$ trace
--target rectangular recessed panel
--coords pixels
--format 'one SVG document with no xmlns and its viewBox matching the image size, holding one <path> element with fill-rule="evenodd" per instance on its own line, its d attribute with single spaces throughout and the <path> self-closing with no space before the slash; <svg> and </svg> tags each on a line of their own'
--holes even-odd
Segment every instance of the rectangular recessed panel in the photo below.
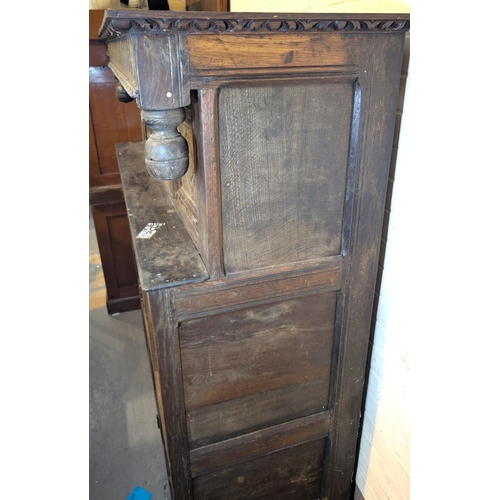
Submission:
<svg viewBox="0 0 500 500">
<path fill-rule="evenodd" d="M 353 106 L 353 83 L 337 83 L 244 88 L 230 87 L 221 89 L 219 99 L 220 129 L 220 167 L 221 175 L 224 263 L 228 273 L 336 255 L 340 252 L 342 218 L 344 203 L 349 143 Z"/>
<path fill-rule="evenodd" d="M 180 340 L 184 393 L 189 433 L 190 448 L 194 448 L 323 411 L 327 409 L 333 339 L 336 291 L 317 294 L 183 322 L 180 327 Z"/>
<path fill-rule="evenodd" d="M 193 480 L 194 497 L 206 500 L 256 500 L 260 499 L 287 500 L 318 500 L 321 496 L 321 488 L 325 439 L 320 439 L 274 453 L 240 464 L 200 476 Z"/>
</svg>

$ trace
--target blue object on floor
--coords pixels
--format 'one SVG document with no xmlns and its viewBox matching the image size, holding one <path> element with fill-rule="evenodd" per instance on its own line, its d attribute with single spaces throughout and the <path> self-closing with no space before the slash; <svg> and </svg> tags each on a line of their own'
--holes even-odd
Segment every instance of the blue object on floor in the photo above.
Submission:
<svg viewBox="0 0 500 500">
<path fill-rule="evenodd" d="M 138 486 L 134 488 L 134 489 L 125 500 L 149 500 L 152 498 L 152 494 L 148 492 L 139 486 Z"/>
</svg>

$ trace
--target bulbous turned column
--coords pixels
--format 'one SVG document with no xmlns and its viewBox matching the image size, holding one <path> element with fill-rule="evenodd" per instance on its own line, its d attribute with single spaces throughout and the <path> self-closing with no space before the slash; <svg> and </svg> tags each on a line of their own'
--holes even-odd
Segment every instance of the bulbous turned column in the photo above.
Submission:
<svg viewBox="0 0 500 500">
<path fill-rule="evenodd" d="M 178 108 L 167 110 L 141 110 L 141 118 L 144 124 L 152 130 L 150 137 L 146 140 L 145 147 L 145 161 L 148 172 L 153 177 L 159 180 L 173 180 L 181 177 L 186 173 L 189 164 L 188 145 L 186 141 L 178 131 L 177 128 L 185 119 L 185 112 L 184 108 Z"/>
</svg>

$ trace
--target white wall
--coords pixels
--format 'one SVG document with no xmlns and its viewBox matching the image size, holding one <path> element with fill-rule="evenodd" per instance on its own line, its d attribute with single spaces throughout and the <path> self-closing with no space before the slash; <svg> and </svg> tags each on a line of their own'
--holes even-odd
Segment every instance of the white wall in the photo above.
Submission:
<svg viewBox="0 0 500 500">
<path fill-rule="evenodd" d="M 383 242 L 386 248 L 381 255 L 380 269 L 381 283 L 376 296 L 375 324 L 363 426 L 356 479 L 356 483 L 365 500 L 384 499 L 401 500 L 410 498 L 410 374 L 409 323 L 415 319 L 408 312 L 409 281 L 404 278 L 404 270 L 408 265 L 407 246 L 413 242 L 407 216 L 408 210 L 414 210 L 413 204 L 408 203 L 407 193 L 412 191 L 411 174 L 407 145 L 409 138 L 406 125 L 411 107 L 409 70 L 407 76 L 403 73 L 401 94 L 393 153 L 393 173 L 390 182 Z M 407 43 L 406 56 L 409 56 L 409 43 Z"/>
</svg>

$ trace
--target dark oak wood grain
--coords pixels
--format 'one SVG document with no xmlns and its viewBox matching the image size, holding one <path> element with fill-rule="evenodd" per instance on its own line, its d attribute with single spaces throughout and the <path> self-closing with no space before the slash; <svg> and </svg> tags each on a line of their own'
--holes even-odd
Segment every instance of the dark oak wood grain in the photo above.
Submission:
<svg viewBox="0 0 500 500">
<path fill-rule="evenodd" d="M 330 366 L 335 306 L 335 292 L 328 292 L 232 312 L 180 323 L 180 341 L 182 356 L 182 369 L 186 408 L 190 410 L 259 393 L 330 376 Z"/>
<path fill-rule="evenodd" d="M 361 109 L 370 119 L 362 120 L 360 124 L 358 148 L 355 159 L 356 167 L 353 190 L 353 209 L 351 214 L 349 240 L 346 244 L 346 275 L 341 291 L 340 306 L 338 319 L 339 343 L 335 348 L 334 381 L 330 402 L 332 410 L 331 428 L 325 465 L 324 489 L 326 498 L 348 499 L 353 487 L 354 469 L 359 433 L 361 402 L 365 372 L 364 361 L 367 355 L 371 317 L 373 305 L 385 201 L 388 179 L 401 67 L 404 43 L 404 37 L 379 37 L 370 35 L 362 39 L 362 60 L 360 66 Z M 378 57 L 377 65 L 372 63 Z"/>
<path fill-rule="evenodd" d="M 144 121 L 152 127 L 143 158 L 139 144 L 121 144 L 118 150 L 143 299 L 143 313 L 174 500 L 228 499 L 351 500 L 372 312 L 405 32 L 409 29 L 409 15 L 298 14 L 174 13 L 107 12 L 100 35 L 109 43 L 110 66 L 129 96 L 137 98 Z M 153 180 L 170 178 L 163 159 L 188 166 L 186 174 L 173 180 Z M 137 238 L 150 222 L 151 238 Z"/>
<path fill-rule="evenodd" d="M 224 265 L 228 273 L 336 255 L 340 253 L 341 231 L 353 96 L 353 83 L 334 83 L 334 84 L 239 88 L 223 88 L 220 97 L 220 134 L 222 201 L 222 212 L 224 231 Z M 337 124 L 335 128 L 324 127 L 326 120 Z"/>
<path fill-rule="evenodd" d="M 192 450 L 190 454 L 192 478 L 205 473 L 246 462 L 253 459 L 307 442 L 316 440 L 327 436 L 329 428 L 329 415 L 327 411 L 268 428 L 264 430 L 251 433 Z"/>
<path fill-rule="evenodd" d="M 194 478 L 193 485 L 195 498 L 200 498 L 208 500 L 299 500 L 316 500 L 320 498 L 323 455 L 325 443 L 324 438 L 294 447 L 285 449 L 269 455 Z"/>
<path fill-rule="evenodd" d="M 239 72 L 251 69 L 263 72 L 275 71 L 280 67 L 284 70 L 307 67 L 309 73 L 314 72 L 316 66 L 324 71 L 326 67 L 345 67 L 357 64 L 359 47 L 348 43 L 348 35 L 340 35 L 333 42 L 328 35 L 318 34 L 312 37 L 304 33 L 284 33 L 277 39 L 273 39 L 274 34 L 264 34 L 259 37 L 246 34 L 236 37 L 230 37 L 214 34 L 210 36 L 193 36 L 189 38 L 189 49 L 192 54 L 190 61 L 190 71 L 194 74 L 209 71 L 214 73 L 223 70 L 228 73 L 235 71 Z M 252 52 L 252 58 L 248 57 L 248 52 Z"/>
<path fill-rule="evenodd" d="M 176 209 L 197 248 L 200 249 L 199 240 L 198 222 L 197 191 L 195 176 L 197 171 L 196 155 L 195 148 L 192 125 L 192 117 L 190 108 L 186 108 L 186 120 L 178 127 L 179 132 L 185 139 L 188 145 L 189 159 L 189 163 L 187 173 L 182 178 L 174 180 L 169 183 L 172 195 L 172 199 Z"/>
<path fill-rule="evenodd" d="M 324 411 L 328 406 L 328 398 L 330 381 L 330 377 L 324 377 L 248 396 L 187 411 L 187 420 L 190 448 L 196 448 L 248 433 L 271 426 Z"/>
<path fill-rule="evenodd" d="M 176 498 L 190 498 L 192 494 L 192 484 L 189 469 L 189 460 L 186 422 L 184 414 L 184 406 L 178 330 L 174 318 L 174 307 L 170 288 L 147 293 L 143 293 L 144 311 L 149 314 L 144 315 L 151 353 L 154 359 L 153 364 L 157 397 L 163 429 L 167 464 L 172 495 Z"/>
<path fill-rule="evenodd" d="M 231 309 L 237 309 L 249 304 L 257 304 L 297 295 L 303 295 L 317 292 L 321 290 L 340 290 L 343 265 L 343 257 L 337 256 L 332 258 L 318 259 L 299 263 L 289 264 L 228 275 L 218 280 L 211 280 L 196 287 L 187 285 L 175 290 L 178 305 L 180 318 L 195 317 L 201 314 L 210 315 Z"/>
<path fill-rule="evenodd" d="M 201 14 L 194 12 L 187 12 L 180 14 L 176 12 L 163 12 L 143 14 L 124 10 L 108 10 L 100 30 L 100 38 L 109 42 L 130 35 L 137 35 L 145 32 L 159 34 L 172 33 L 213 35 L 211 34 L 242 35 L 250 33 L 260 36 L 264 34 L 275 34 L 281 37 L 284 33 L 305 31 L 311 35 L 326 33 L 337 35 L 345 33 L 360 35 L 377 33 L 389 35 L 394 33 L 403 34 L 410 29 L 410 14 L 384 13 L 361 14 L 357 13 L 253 13 L 221 13 L 213 12 Z"/>
<path fill-rule="evenodd" d="M 211 278 L 215 279 L 224 275 L 224 268 L 222 252 L 221 187 L 220 186 L 218 113 L 218 90 L 208 89 L 199 91 L 194 97 L 193 108 L 194 113 L 193 122 L 196 137 L 197 155 L 199 159 L 198 168 L 196 172 L 197 196 L 199 227 L 199 247 Z"/>
</svg>

